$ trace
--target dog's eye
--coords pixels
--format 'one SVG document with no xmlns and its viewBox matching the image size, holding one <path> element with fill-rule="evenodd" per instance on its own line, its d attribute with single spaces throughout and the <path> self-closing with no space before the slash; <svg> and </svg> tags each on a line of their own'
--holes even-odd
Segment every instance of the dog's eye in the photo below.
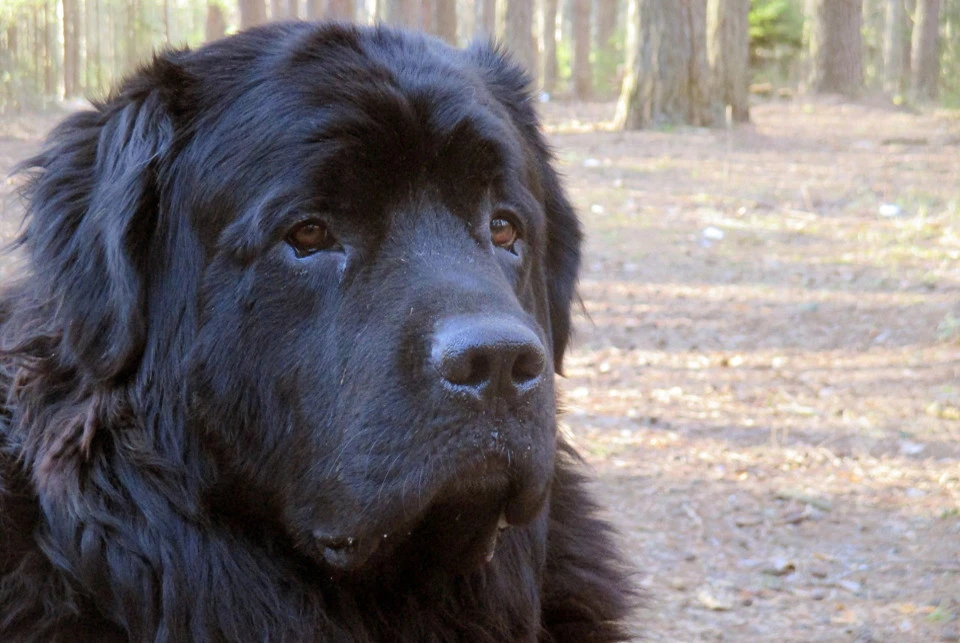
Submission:
<svg viewBox="0 0 960 643">
<path fill-rule="evenodd" d="M 493 218 L 490 223 L 491 239 L 492 243 L 496 246 L 512 251 L 518 236 L 517 230 L 513 223 L 504 218 Z"/>
<path fill-rule="evenodd" d="M 287 237 L 287 241 L 294 249 L 299 257 L 307 256 L 323 250 L 329 249 L 337 245 L 337 241 L 324 223 L 316 220 L 310 220 L 300 224 L 291 231 Z"/>
</svg>

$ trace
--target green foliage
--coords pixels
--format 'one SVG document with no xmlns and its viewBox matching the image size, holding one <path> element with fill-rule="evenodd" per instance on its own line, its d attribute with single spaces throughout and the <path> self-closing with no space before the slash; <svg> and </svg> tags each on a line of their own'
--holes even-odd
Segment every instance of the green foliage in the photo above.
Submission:
<svg viewBox="0 0 960 643">
<path fill-rule="evenodd" d="M 562 85 L 570 82 L 572 75 L 572 61 L 573 57 L 572 38 L 558 38 L 556 45 L 558 68 L 558 83 Z"/>
<path fill-rule="evenodd" d="M 947 107 L 955 109 L 960 108 L 960 0 L 949 0 L 943 4 L 941 17 L 940 84 L 940 90 L 941 102 Z"/>
<path fill-rule="evenodd" d="M 618 28 L 605 46 L 600 48 L 594 48 L 591 54 L 591 58 L 593 66 L 593 81 L 595 95 L 601 97 L 615 96 L 619 90 L 620 72 L 625 56 L 625 28 Z"/>
<path fill-rule="evenodd" d="M 796 0 L 753 0 L 749 15 L 749 31 L 751 55 L 752 60 L 773 57 L 779 53 L 790 52 L 794 54 L 803 47 L 803 17 L 801 9 Z"/>
</svg>

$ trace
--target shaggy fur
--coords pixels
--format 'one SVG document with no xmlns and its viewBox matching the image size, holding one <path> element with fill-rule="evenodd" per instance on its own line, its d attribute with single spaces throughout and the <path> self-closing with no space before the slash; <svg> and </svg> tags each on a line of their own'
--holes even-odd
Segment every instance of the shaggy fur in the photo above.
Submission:
<svg viewBox="0 0 960 643">
<path fill-rule="evenodd" d="M 28 271 L 0 300 L 0 641 L 614 641 L 628 638 L 625 622 L 634 595 L 609 530 L 586 493 L 576 456 L 557 436 L 554 382 L 567 343 L 581 237 L 578 222 L 558 182 L 520 71 L 488 45 L 457 51 L 433 39 L 383 29 L 297 23 L 255 29 L 199 49 L 162 54 L 95 109 L 75 114 L 54 130 L 42 154 L 24 164 L 28 212 L 22 239 Z M 438 377 L 437 354 L 459 350 L 448 329 L 473 333 L 512 333 L 525 348 L 519 384 L 491 402 L 475 397 L 480 385 L 457 373 Z M 313 253 L 290 240 L 305 220 L 327 227 L 335 241 Z M 508 219 L 520 235 L 514 245 L 493 245 L 490 220 Z"/>
</svg>

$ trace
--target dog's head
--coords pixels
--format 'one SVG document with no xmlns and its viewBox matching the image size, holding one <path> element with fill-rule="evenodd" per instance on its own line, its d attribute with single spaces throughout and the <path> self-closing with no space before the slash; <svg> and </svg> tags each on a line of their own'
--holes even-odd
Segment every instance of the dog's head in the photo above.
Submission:
<svg viewBox="0 0 960 643">
<path fill-rule="evenodd" d="M 553 372 L 559 369 L 569 334 L 571 302 L 579 260 L 580 227 L 551 167 L 521 71 L 489 46 L 457 51 L 436 40 L 387 30 L 293 24 L 256 29 L 197 50 L 162 55 L 96 111 L 75 115 L 53 134 L 30 191 L 30 218 L 24 240 L 37 281 L 55 299 L 61 358 L 92 391 L 127 388 L 142 429 L 162 455 L 189 448 L 171 443 L 163 424 L 179 420 L 165 408 L 181 404 L 182 442 L 195 445 L 207 462 L 214 506 L 281 525 L 298 549 L 335 568 L 357 570 L 428 538 L 439 562 L 470 568 L 491 554 L 500 527 L 532 521 L 545 505 L 556 449 Z"/>
</svg>

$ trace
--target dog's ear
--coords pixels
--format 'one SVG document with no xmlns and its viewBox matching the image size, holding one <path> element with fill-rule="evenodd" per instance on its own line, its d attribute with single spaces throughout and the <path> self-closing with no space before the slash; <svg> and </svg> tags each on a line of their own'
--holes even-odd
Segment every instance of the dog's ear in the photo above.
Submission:
<svg viewBox="0 0 960 643">
<path fill-rule="evenodd" d="M 32 175 L 24 190 L 27 204 L 27 224 L 20 240 L 28 255 L 32 279 L 52 309 L 54 333 L 60 337 L 61 358 L 97 383 L 109 382 L 129 372 L 139 358 L 145 341 L 144 274 L 146 248 L 156 222 L 159 172 L 168 159 L 175 132 L 163 87 L 173 72 L 170 62 L 159 60 L 126 82 L 119 94 L 92 110 L 73 114 L 50 134 L 44 151 L 19 167 Z"/>
<path fill-rule="evenodd" d="M 571 307 L 574 300 L 581 259 L 582 233 L 580 223 L 560 184 L 560 180 L 552 166 L 548 151 L 544 148 L 540 155 L 541 165 L 541 177 L 547 221 L 548 242 L 546 264 L 550 315 L 554 346 L 555 370 L 562 373 L 562 361 L 571 333 Z"/>
<path fill-rule="evenodd" d="M 581 258 L 582 231 L 579 220 L 562 187 L 557 173 L 553 167 L 554 156 L 541 132 L 539 119 L 533 106 L 528 75 L 497 47 L 488 43 L 480 43 L 470 47 L 469 54 L 477 62 L 489 90 L 507 110 L 524 139 L 538 175 L 547 222 L 546 277 L 548 289 L 548 299 L 555 368 L 559 374 L 562 370 L 562 360 L 571 335 L 571 307 L 574 299 Z"/>
</svg>

